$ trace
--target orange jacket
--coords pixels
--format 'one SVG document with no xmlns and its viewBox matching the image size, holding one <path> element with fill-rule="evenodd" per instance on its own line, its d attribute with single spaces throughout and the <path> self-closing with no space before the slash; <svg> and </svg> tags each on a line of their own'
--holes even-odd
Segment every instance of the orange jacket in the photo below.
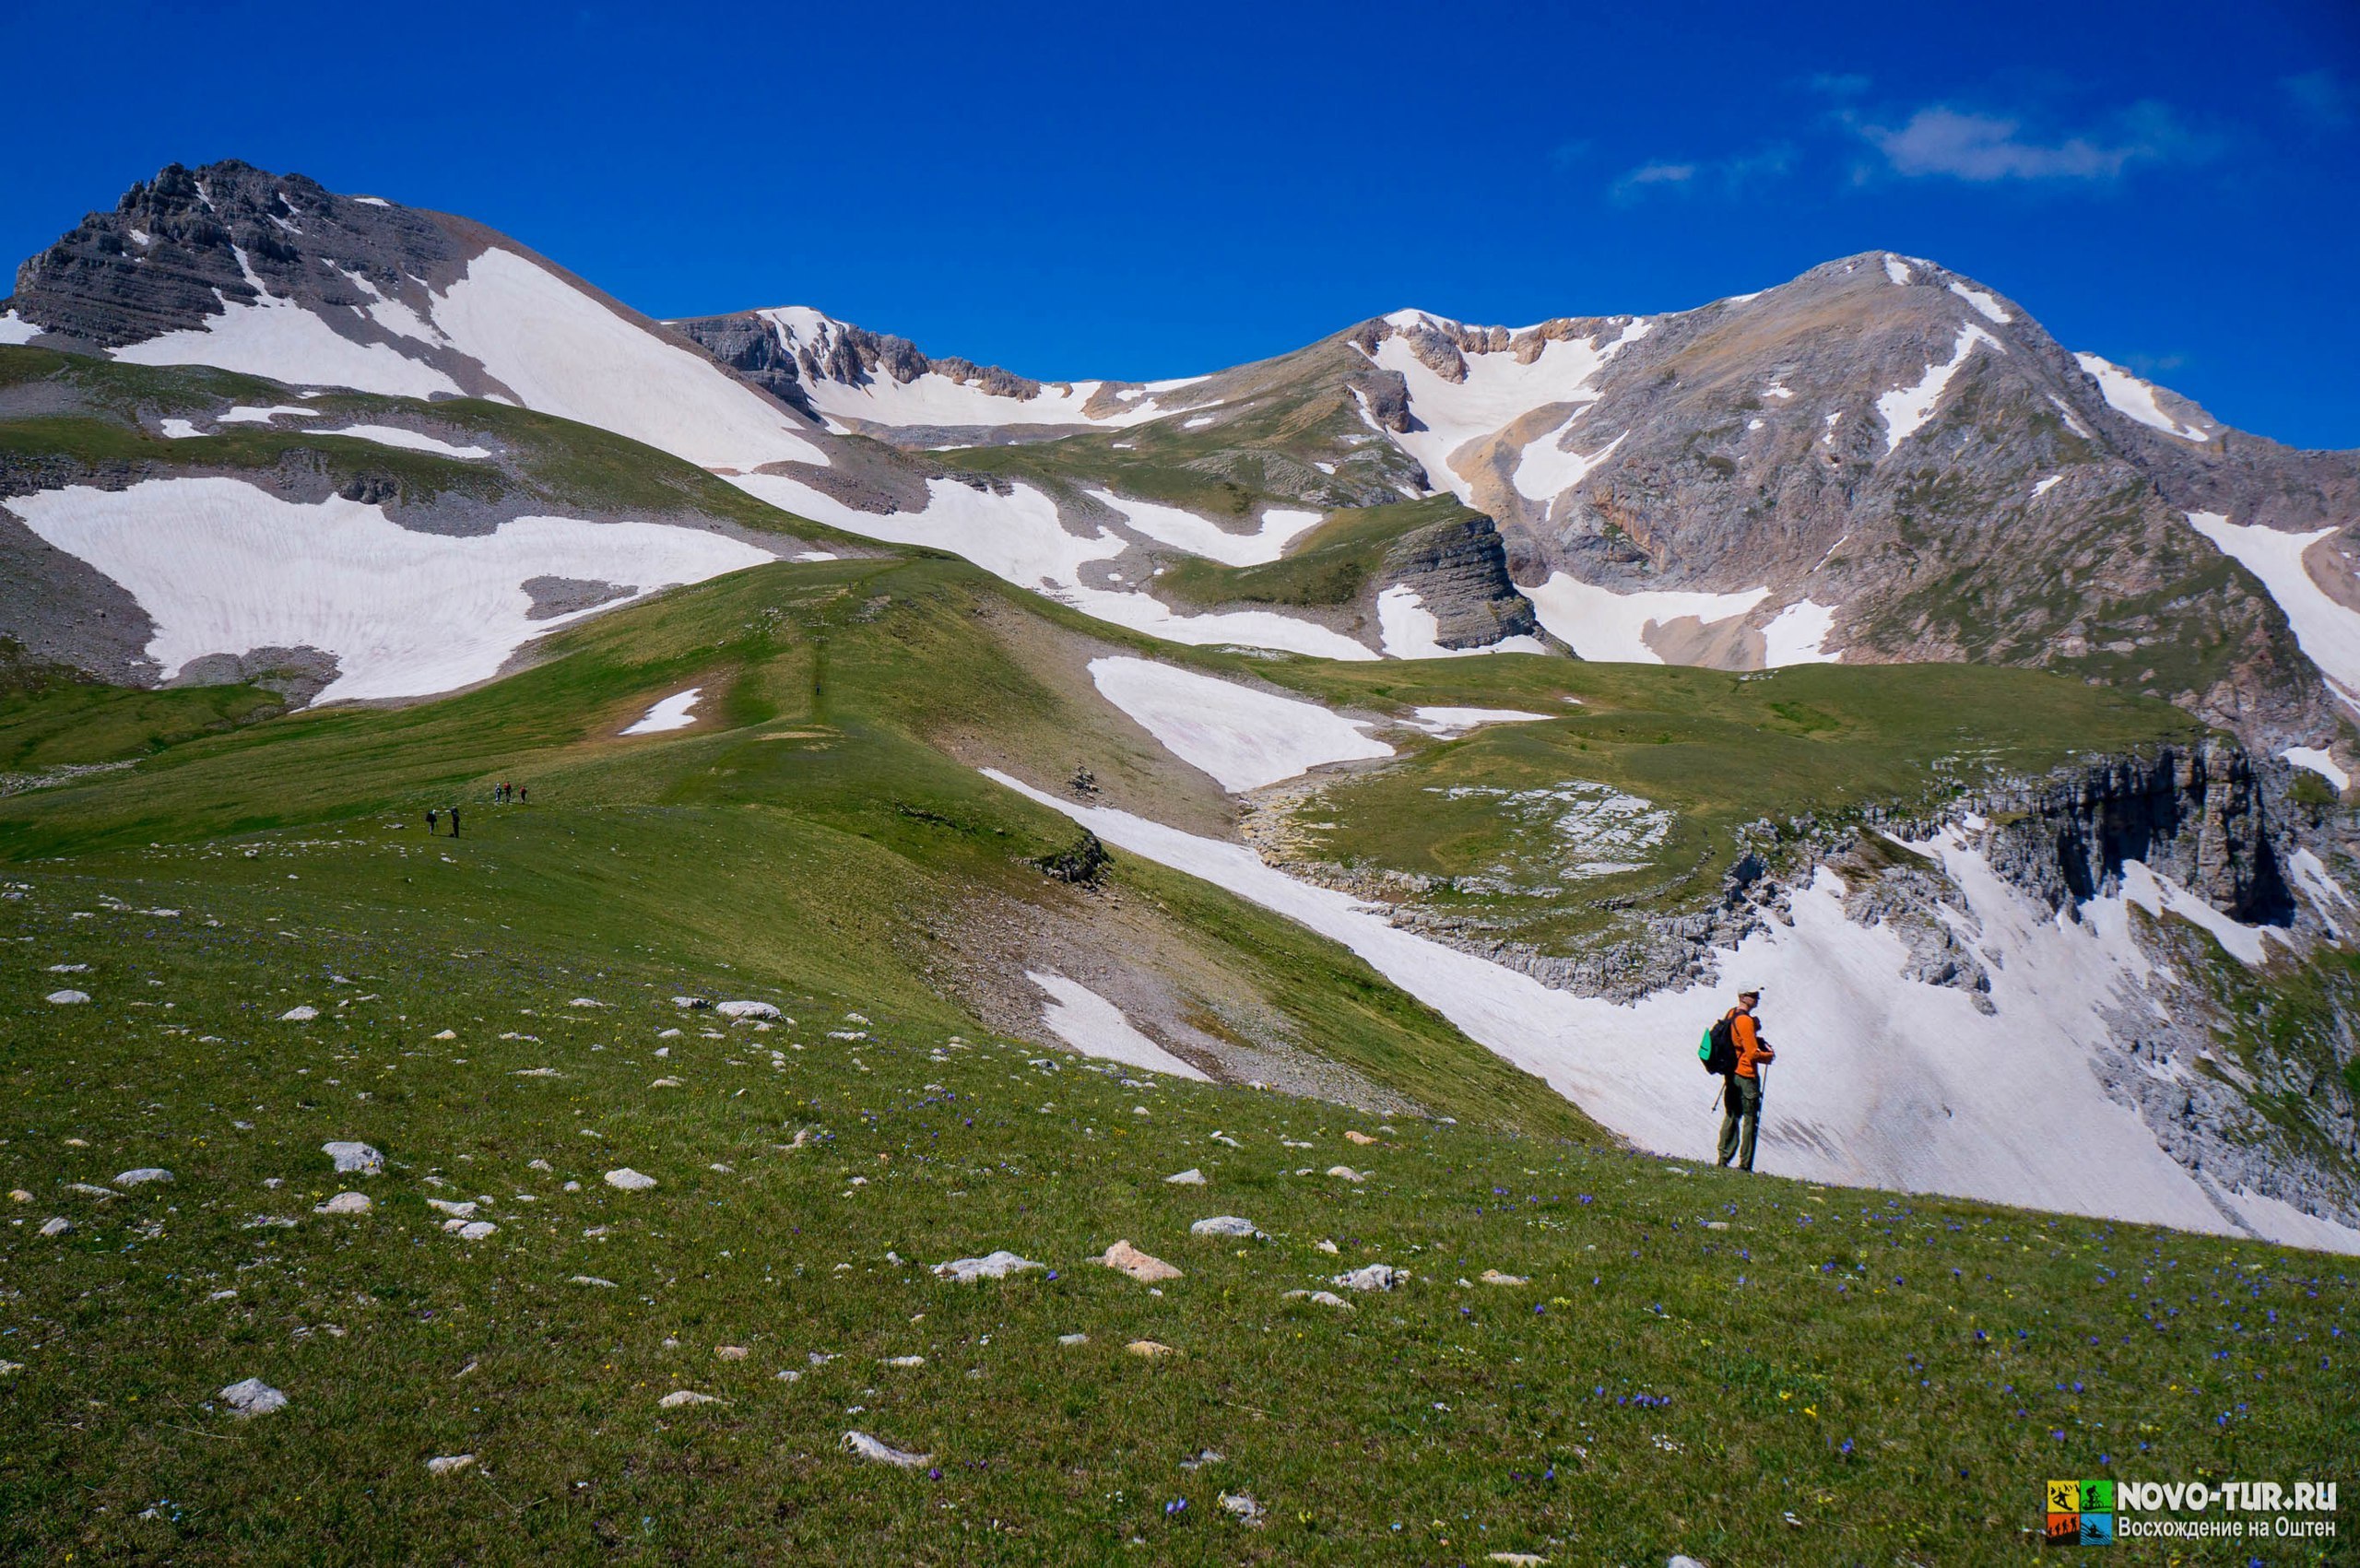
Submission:
<svg viewBox="0 0 2360 1568">
<path fill-rule="evenodd" d="M 1735 1075 L 1749 1078 L 1758 1078 L 1757 1063 L 1775 1061 L 1775 1051 L 1760 1038 L 1756 1022 L 1752 1013 L 1740 1010 L 1734 1014 L 1731 1023 L 1731 1033 L 1736 1051 Z"/>
</svg>

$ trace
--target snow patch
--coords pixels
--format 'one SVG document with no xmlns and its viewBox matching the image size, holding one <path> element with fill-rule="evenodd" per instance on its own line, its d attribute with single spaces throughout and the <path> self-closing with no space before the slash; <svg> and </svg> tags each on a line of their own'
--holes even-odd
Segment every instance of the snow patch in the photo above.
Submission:
<svg viewBox="0 0 2360 1568">
<path fill-rule="evenodd" d="M 1668 591 L 1641 591 L 1624 594 L 1578 582 L 1560 570 L 1538 586 L 1520 586 L 1544 629 L 1569 645 L 1585 660 L 1661 664 L 1665 662 L 1645 641 L 1648 631 L 1659 624 L 1693 617 L 1709 625 L 1749 612 L 1770 594 L 1767 586 L 1732 594 Z"/>
<path fill-rule="evenodd" d="M 2305 747 L 2284 749 L 2280 754 L 2285 760 L 2308 770 L 2328 780 L 2341 793 L 2350 789 L 2350 778 L 2346 771 L 2336 763 L 2329 752 L 2322 749 Z"/>
<path fill-rule="evenodd" d="M 741 474 L 730 482 L 786 511 L 874 539 L 941 548 L 962 556 L 1010 583 L 1046 595 L 1096 618 L 1170 641 L 1193 645 L 1233 644 L 1275 649 L 1335 659 L 1373 660 L 1379 655 L 1350 638 L 1317 624 L 1272 611 L 1241 611 L 1183 616 L 1148 593 L 1087 586 L 1080 579 L 1084 565 L 1110 560 L 1132 547 L 1129 540 L 1103 529 L 1084 537 L 1067 531 L 1050 497 L 1032 487 L 1017 484 L 1008 496 L 992 495 L 942 477 L 928 480 L 928 505 L 922 511 L 879 514 L 857 511 L 814 489 L 780 475 Z"/>
<path fill-rule="evenodd" d="M 1050 996 L 1043 1010 L 1043 1023 L 1050 1032 L 1084 1055 L 1122 1063 L 1146 1070 L 1209 1082 L 1208 1076 L 1137 1029 L 1115 1005 L 1075 981 L 1053 973 L 1026 971 L 1026 977 Z"/>
<path fill-rule="evenodd" d="M 1365 734 L 1366 723 L 1346 719 L 1316 703 L 1253 689 L 1161 663 L 1127 656 L 1107 656 L 1093 660 L 1089 667 L 1099 691 L 1179 759 L 1214 778 L 1229 793 L 1241 793 L 1300 774 L 1312 767 L 1340 760 L 1385 758 L 1395 755 L 1394 748 Z"/>
<path fill-rule="evenodd" d="M 1991 293 L 1966 286 L 1957 281 L 1948 283 L 1948 290 L 1961 298 L 1986 318 L 1997 324 L 2009 324 L 2014 318 Z"/>
<path fill-rule="evenodd" d="M 662 733 L 689 727 L 696 722 L 692 711 L 702 695 L 702 688 L 691 688 L 665 698 L 651 706 L 642 717 L 619 732 L 623 736 Z"/>
<path fill-rule="evenodd" d="M 2161 408 L 2156 399 L 2157 387 L 2094 353 L 2079 352 L 2073 356 L 2083 371 L 2095 380 L 2106 401 L 2118 412 L 2139 423 L 2188 441 L 2201 442 L 2211 440 L 2207 431 L 2193 426 L 2184 427 Z"/>
<path fill-rule="evenodd" d="M 2049 476 L 2036 482 L 2032 492 L 2032 499 L 2037 500 L 2052 488 L 2061 482 L 2062 476 Z"/>
<path fill-rule="evenodd" d="M 1841 651 L 1824 651 L 1823 643 L 1833 629 L 1837 607 L 1819 605 L 1808 597 L 1788 606 L 1762 630 L 1766 644 L 1764 667 L 1778 667 L 1801 664 L 1839 662 Z"/>
<path fill-rule="evenodd" d="M 1887 254 L 1883 261 L 1884 270 L 1890 280 L 1894 286 L 1908 286 L 1912 277 L 1911 268 L 1898 256 Z"/>
<path fill-rule="evenodd" d="M 1291 542 L 1323 521 L 1324 513 L 1298 509 L 1271 509 L 1261 514 L 1259 529 L 1251 535 L 1232 533 L 1198 515 L 1174 507 L 1118 497 L 1101 489 L 1083 492 L 1121 515 L 1128 525 L 1150 537 L 1193 554 L 1240 568 L 1279 560 Z"/>
<path fill-rule="evenodd" d="M 380 508 L 333 496 L 314 506 L 286 501 L 245 481 L 224 477 L 149 479 L 115 492 L 79 486 L 12 499 L 11 507 L 43 540 L 81 559 L 127 589 L 156 625 L 147 650 L 168 679 L 192 658 L 265 647 L 315 647 L 336 656 L 339 672 L 319 701 L 426 696 L 491 678 L 523 643 L 625 600 L 536 621 L 524 581 L 542 574 L 648 585 L 694 583 L 772 560 L 767 552 L 713 533 L 636 522 L 596 524 L 555 517 L 517 517 L 485 536 L 454 536 L 416 532 L 395 525 Z"/>
<path fill-rule="evenodd" d="M 1405 585 L 1394 584 L 1380 592 L 1377 601 L 1382 647 L 1388 657 L 1420 659 L 1510 653 L 1547 654 L 1546 644 L 1529 635 L 1510 636 L 1488 644 L 1465 648 L 1446 647 L 1439 643 L 1439 619 L 1423 606 L 1422 595 Z"/>
<path fill-rule="evenodd" d="M 111 350 L 112 358 L 123 362 L 154 365 L 204 364 L 298 384 L 335 384 L 384 394 L 423 398 L 462 391 L 450 376 L 383 343 L 360 344 L 336 333 L 324 320 L 292 299 L 272 295 L 240 248 L 234 252 L 258 298 L 253 302 L 232 301 L 215 291 L 223 313 L 207 317 L 203 326 L 177 330 Z"/>
<path fill-rule="evenodd" d="M 2360 714 L 2360 614 L 2330 595 L 2312 577 L 2306 560 L 2312 548 L 2339 531 L 2332 526 L 2307 533 L 2287 533 L 2258 525 L 2236 525 L 2216 513 L 2189 513 L 2190 525 L 2258 578 L 2285 616 L 2302 649 L 2349 708 Z"/>
<path fill-rule="evenodd" d="M 529 407 L 621 433 L 703 466 L 753 467 L 781 460 L 827 466 L 827 454 L 796 429 L 788 415 L 710 360 L 628 320 L 587 292 L 513 252 L 494 247 L 470 260 L 466 271 L 432 307 L 433 325 Z M 318 380 L 313 372 L 291 379 Z"/>
<path fill-rule="evenodd" d="M 1409 726 L 1443 739 L 1455 739 L 1480 727 L 1494 724 L 1531 722 L 1546 722 L 1560 715 L 1545 714 L 1514 710 L 1446 706 L 1421 706 L 1414 709 L 1412 717 L 1403 722 Z"/>
<path fill-rule="evenodd" d="M 23 344 L 39 335 L 45 329 L 20 317 L 14 310 L 0 313 L 0 344 Z"/>
<path fill-rule="evenodd" d="M 2155 873 L 2142 861 L 2125 861 L 2121 872 L 2122 898 L 2159 919 L 2166 913 L 2182 917 L 2211 934 L 2227 952 L 2248 966 L 2259 967 L 2267 961 L 2266 937 L 2274 936 L 2290 949 L 2294 943 L 2285 934 L 2272 927 L 2245 925 L 2224 914 L 2169 878 Z"/>
<path fill-rule="evenodd" d="M 1529 499 L 1548 501 L 1579 485 L 1615 451 L 1628 433 L 1619 434 L 1593 454 L 1587 454 L 1559 446 L 1581 417 L 1579 410 L 1564 425 L 1542 438 L 1527 444 L 1511 478 L 1516 489 Z"/>
<path fill-rule="evenodd" d="M 483 459 L 494 455 L 490 448 L 474 445 L 459 445 L 403 428 L 374 424 L 364 424 L 332 430 L 318 430 L 308 432 L 318 435 L 349 437 L 384 445 L 467 460 Z"/>
<path fill-rule="evenodd" d="M 1961 327 L 1950 360 L 1939 365 L 1930 365 L 1917 384 L 1881 395 L 1876 407 L 1887 426 L 1885 453 L 1889 454 L 1929 419 L 1945 389 L 1977 343 L 1989 346 L 1996 352 L 2006 353 L 2003 344 L 1971 322 Z"/>
</svg>

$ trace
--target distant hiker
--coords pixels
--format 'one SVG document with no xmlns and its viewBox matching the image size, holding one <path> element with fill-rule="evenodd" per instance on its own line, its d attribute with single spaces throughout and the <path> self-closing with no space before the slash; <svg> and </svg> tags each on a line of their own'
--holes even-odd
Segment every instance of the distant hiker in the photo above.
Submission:
<svg viewBox="0 0 2360 1568">
<path fill-rule="evenodd" d="M 439 825 L 439 814 L 436 808 L 429 808 L 425 813 L 431 836 L 435 833 Z"/>
<path fill-rule="evenodd" d="M 1761 1064 L 1775 1060 L 1775 1054 L 1760 1031 L 1754 1013 L 1761 996 L 1758 988 L 1740 992 L 1737 1005 L 1716 1025 L 1707 1039 L 1706 1067 L 1725 1074 L 1724 1115 L 1718 1144 L 1718 1164 L 1726 1168 L 1735 1158 L 1740 1170 L 1752 1171 L 1762 1100 Z"/>
<path fill-rule="evenodd" d="M 460 833 L 460 814 L 459 809 L 455 804 L 448 809 L 452 831 L 451 836 L 456 839 Z"/>
<path fill-rule="evenodd" d="M 528 804 L 529 792 L 528 786 L 517 786 L 516 796 L 518 805 Z"/>
</svg>

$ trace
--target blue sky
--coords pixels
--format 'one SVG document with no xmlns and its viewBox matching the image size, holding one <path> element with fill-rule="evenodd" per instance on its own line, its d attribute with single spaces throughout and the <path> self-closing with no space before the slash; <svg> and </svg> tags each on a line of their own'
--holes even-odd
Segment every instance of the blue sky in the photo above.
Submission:
<svg viewBox="0 0 2360 1568">
<path fill-rule="evenodd" d="M 164 163 L 232 158 L 482 219 L 659 316 L 795 301 L 1040 377 L 1180 375 L 1276 353 L 1405 303 L 1479 322 L 1679 308 L 1779 281 L 1825 258 L 1880 246 L 1935 258 L 2021 301 L 2066 343 L 2138 367 L 2242 427 L 2305 446 L 2360 447 L 2360 8 L 2342 0 L 2117 4 L 1559 6 L 19 6 L 9 26 L 10 91 L 0 99 L 0 253 L 21 258 Z"/>
</svg>

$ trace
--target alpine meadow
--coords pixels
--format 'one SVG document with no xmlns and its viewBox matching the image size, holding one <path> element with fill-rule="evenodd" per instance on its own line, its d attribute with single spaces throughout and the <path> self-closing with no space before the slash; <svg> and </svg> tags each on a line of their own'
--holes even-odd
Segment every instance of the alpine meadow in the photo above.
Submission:
<svg viewBox="0 0 2360 1568">
<path fill-rule="evenodd" d="M 0 1559 L 30 1563 L 1938 1564 L 2019 1562 L 2046 1540 L 2158 1563 L 2351 1561 L 2360 1209 L 2360 453 L 2287 445 L 2216 419 L 2152 358 L 2034 318 L 2045 281 L 1850 245 L 1756 292 L 1500 326 L 1415 308 L 1333 318 L 1249 361 L 1170 379 L 1041 379 L 796 303 L 653 315 L 444 200 L 422 155 L 399 189 L 190 153 L 159 112 L 135 183 L 25 259 L 0 318 Z M 1961 205 L 2080 183 L 2129 210 L 2244 146 L 2218 121 L 2132 116 L 2052 141 L 1879 110 L 1867 74 L 1782 88 L 1835 103 L 1761 163 L 1648 162 L 1603 198 L 1616 223 L 1693 222 L 1847 138 L 1856 205 L 1943 180 Z M 675 165 L 675 188 L 619 180 L 608 216 L 726 250 L 749 193 Z M 2322 44 L 2317 136 L 2344 136 L 2360 90 Z M 759 255 L 774 301 L 808 297 L 791 245 Z M 1169 169 L 1077 198 L 1146 211 Z M 896 100 L 843 75 L 838 125 Z M 1551 309 L 1620 304 L 1571 267 Z M 1237 238 L 1207 215 L 1209 287 Z M 848 215 L 812 243 L 875 243 Z"/>
</svg>

